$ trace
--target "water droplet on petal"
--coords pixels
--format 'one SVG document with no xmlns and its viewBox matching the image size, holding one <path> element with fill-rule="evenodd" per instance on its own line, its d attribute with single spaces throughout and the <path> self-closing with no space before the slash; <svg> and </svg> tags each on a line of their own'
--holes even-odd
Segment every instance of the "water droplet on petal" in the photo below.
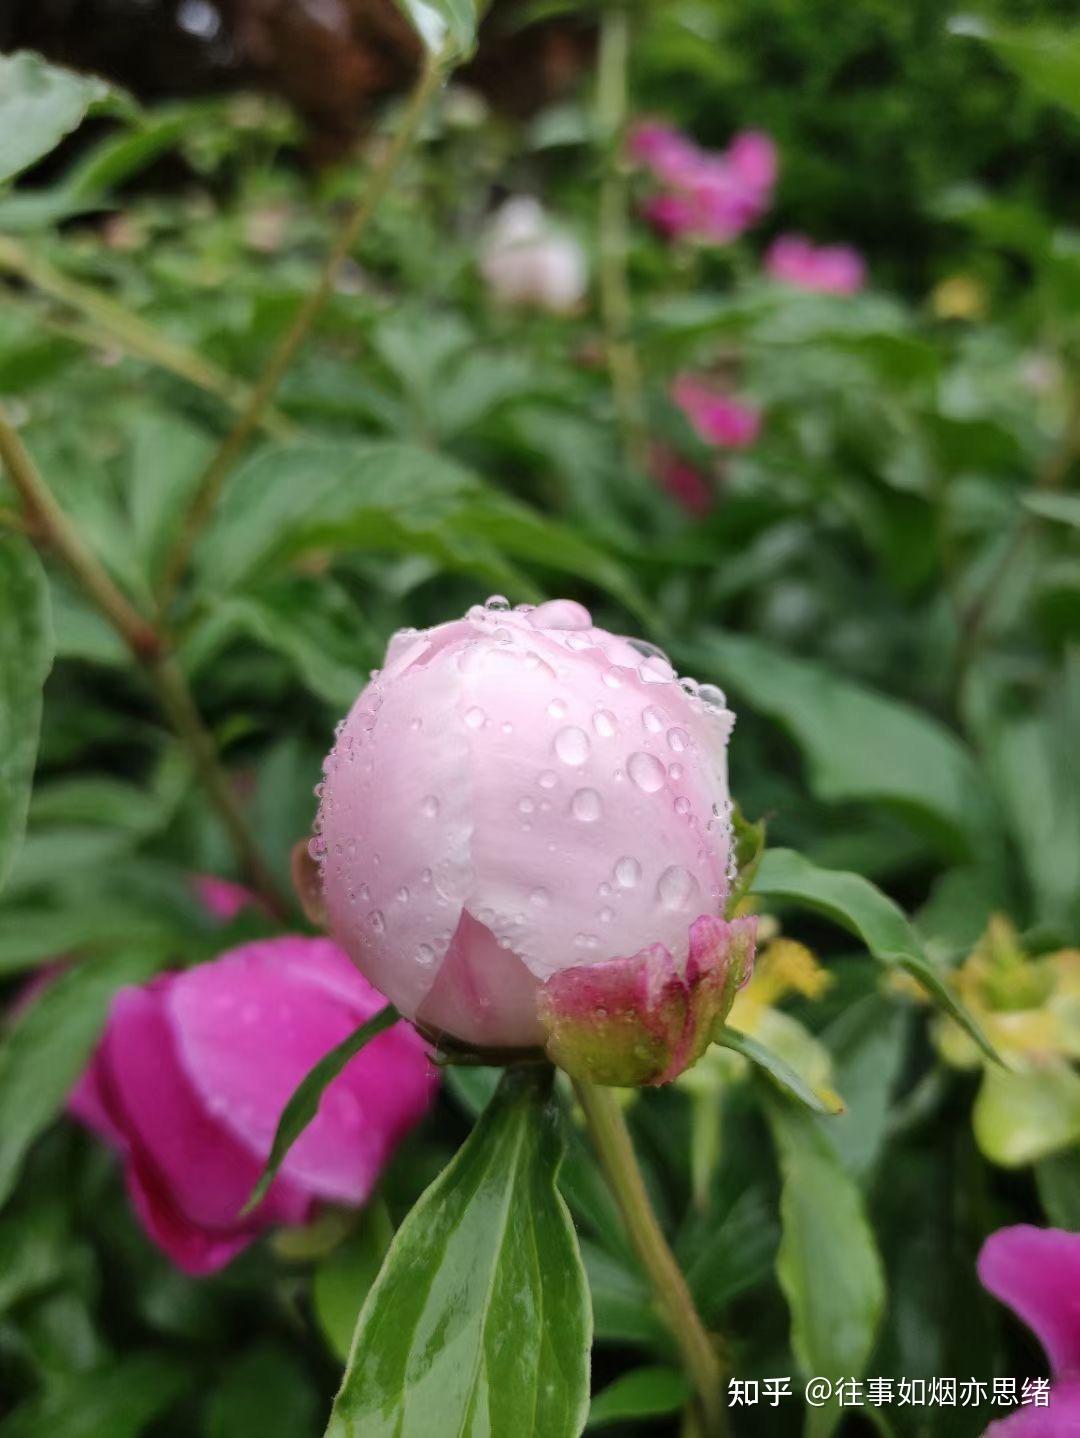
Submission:
<svg viewBox="0 0 1080 1438">
<path fill-rule="evenodd" d="M 583 765 L 587 759 L 590 747 L 588 738 L 583 730 L 575 726 L 567 726 L 560 730 L 554 739 L 554 749 L 557 756 L 563 763 L 575 767 Z"/>
<path fill-rule="evenodd" d="M 438 816 L 440 809 L 440 803 L 437 797 L 433 795 L 428 795 L 421 801 L 421 810 L 424 815 L 429 818 L 434 818 Z"/>
<path fill-rule="evenodd" d="M 668 909 L 684 909 L 698 891 L 699 886 L 693 875 L 681 865 L 675 865 L 664 870 L 657 883 L 657 896 L 661 904 Z"/>
<path fill-rule="evenodd" d="M 631 780 L 645 793 L 656 793 L 664 784 L 667 776 L 665 768 L 654 756 L 642 751 L 637 751 L 630 756 L 627 767 Z"/>
<path fill-rule="evenodd" d="M 623 856 L 616 863 L 613 870 L 614 879 L 620 889 L 632 889 L 639 883 L 642 876 L 642 871 L 639 862 L 631 856 Z"/>
<path fill-rule="evenodd" d="M 667 734 L 667 741 L 670 748 L 676 752 L 681 752 L 685 751 L 689 743 L 689 736 L 686 730 L 676 726 L 669 730 Z"/>
<path fill-rule="evenodd" d="M 685 796 L 680 796 L 675 799 L 674 804 L 675 812 L 684 818 L 691 813 L 691 805 L 689 800 Z"/>
<path fill-rule="evenodd" d="M 552 789 L 557 784 L 557 776 L 554 771 L 546 770 L 541 773 L 538 779 L 539 786 L 546 790 Z"/>
<path fill-rule="evenodd" d="M 468 727 L 475 730 L 481 728 L 486 721 L 486 715 L 483 709 L 478 706 L 474 706 L 465 712 L 465 722 Z"/>
<path fill-rule="evenodd" d="M 666 717 L 663 711 L 655 706 L 648 706 L 643 710 L 642 721 L 645 728 L 655 734 L 661 732 L 666 722 Z"/>
<path fill-rule="evenodd" d="M 612 689 L 617 689 L 623 686 L 624 680 L 623 676 L 618 668 L 613 666 L 605 670 L 602 676 L 602 682 L 608 687 Z"/>
<path fill-rule="evenodd" d="M 564 701 L 560 699 L 554 699 L 547 705 L 547 712 L 549 716 L 555 719 L 560 719 L 566 716 L 567 707 Z"/>
<path fill-rule="evenodd" d="M 510 604 L 508 599 L 499 593 L 488 597 L 485 603 L 485 608 L 490 611 L 502 612 L 510 610 Z"/>
<path fill-rule="evenodd" d="M 527 816 L 532 814 L 535 810 L 535 804 L 533 800 L 527 796 L 518 800 L 517 809 L 520 814 Z"/>
<path fill-rule="evenodd" d="M 589 788 L 582 788 L 575 792 L 571 801 L 571 812 L 576 819 L 582 822 L 593 822 L 599 819 L 602 813 L 602 804 L 601 797 L 595 789 Z"/>
<path fill-rule="evenodd" d="M 550 901 L 550 896 L 547 890 L 541 887 L 533 889 L 530 893 L 529 899 L 532 904 L 537 907 L 545 907 Z"/>
<path fill-rule="evenodd" d="M 617 722 L 610 710 L 602 709 L 593 714 L 592 725 L 597 735 L 602 738 L 613 738 L 617 732 Z"/>
<path fill-rule="evenodd" d="M 706 683 L 699 686 L 697 692 L 697 698 L 709 708 L 722 709 L 726 707 L 726 697 L 724 693 L 718 686 Z"/>
</svg>

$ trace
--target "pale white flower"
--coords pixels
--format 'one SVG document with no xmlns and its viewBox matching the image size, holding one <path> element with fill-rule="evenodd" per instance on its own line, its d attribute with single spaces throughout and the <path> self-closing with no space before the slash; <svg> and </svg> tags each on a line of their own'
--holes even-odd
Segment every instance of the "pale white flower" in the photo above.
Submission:
<svg viewBox="0 0 1080 1438">
<path fill-rule="evenodd" d="M 587 291 L 588 267 L 584 250 L 576 238 L 559 228 L 535 198 L 517 195 L 505 201 L 492 219 L 481 247 L 479 270 L 494 297 L 502 304 L 532 306 L 557 313 L 567 313 L 579 307 Z"/>
</svg>

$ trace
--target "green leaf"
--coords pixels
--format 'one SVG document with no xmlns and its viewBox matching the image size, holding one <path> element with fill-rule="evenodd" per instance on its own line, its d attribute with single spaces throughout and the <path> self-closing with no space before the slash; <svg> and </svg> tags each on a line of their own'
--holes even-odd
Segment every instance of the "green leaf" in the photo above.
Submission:
<svg viewBox="0 0 1080 1438">
<path fill-rule="evenodd" d="M 147 581 L 156 578 L 212 449 L 211 441 L 204 432 L 168 410 L 141 407 L 132 420 L 132 438 L 127 490 L 127 501 L 136 557 Z"/>
<path fill-rule="evenodd" d="M 1044 23 L 1028 25 L 995 24 L 980 17 L 959 16 L 949 26 L 955 34 L 967 35 L 982 41 L 1040 98 L 1062 105 L 1074 115 L 1080 116 L 1080 37 L 1075 28 Z"/>
<path fill-rule="evenodd" d="M 327 1430 L 328 1438 L 450 1438 L 466 1433 L 512 1434 L 517 1438 L 576 1438 L 587 1415 L 591 1314 L 585 1276 L 572 1223 L 555 1186 L 561 1152 L 558 1111 L 550 1098 L 550 1072 L 508 1070 L 493 1101 L 451 1164 L 424 1194 L 400 1228 L 360 1316 L 349 1366 Z"/>
<path fill-rule="evenodd" d="M 347 1361 L 359 1313 L 374 1282 L 393 1237 L 394 1229 L 385 1203 L 377 1198 L 368 1203 L 350 1234 L 316 1268 L 312 1289 L 313 1307 L 321 1329 L 334 1353 L 343 1363 Z"/>
<path fill-rule="evenodd" d="M 1005 702 L 985 724 L 985 743 L 991 775 L 1016 835 L 1017 845 L 1035 900 L 1037 918 L 1071 931 L 1080 921 L 1080 888 L 1075 881 L 1080 870 L 1080 772 L 1075 739 L 1080 723 L 1080 653 L 1066 655 L 1061 673 L 1032 711 L 1014 714 Z"/>
<path fill-rule="evenodd" d="M 324 1091 L 352 1059 L 374 1038 L 397 1022 L 399 1015 L 393 1005 L 388 1004 L 325 1055 L 302 1080 L 283 1110 L 263 1173 L 242 1212 L 246 1214 L 252 1211 L 264 1197 L 291 1147 L 316 1116 Z"/>
<path fill-rule="evenodd" d="M 694 1299 L 705 1322 L 720 1327 L 724 1308 L 736 1298 L 762 1282 L 772 1271 L 779 1236 L 774 1198 L 760 1186 L 751 1186 L 743 1191 L 719 1217 L 710 1213 L 700 1229 L 691 1227 L 680 1241 L 679 1252 Z"/>
<path fill-rule="evenodd" d="M 748 1034 L 723 1026 L 714 1037 L 714 1042 L 741 1055 L 763 1072 L 778 1089 L 790 1098 L 818 1114 L 835 1115 L 843 1111 L 842 1105 L 824 1100 L 787 1061 Z"/>
<path fill-rule="evenodd" d="M 464 468 L 417 446 L 387 442 L 342 444 L 312 442 L 284 448 L 269 448 L 244 465 L 232 477 L 200 546 L 196 560 L 198 577 L 206 588 L 221 592 L 246 586 L 253 578 L 315 549 L 365 548 L 428 554 L 448 565 L 465 569 L 489 560 L 492 551 L 479 544 L 461 547 L 450 543 L 442 532 L 465 496 L 481 493 L 481 483 Z"/>
<path fill-rule="evenodd" d="M 131 103 L 105 81 L 50 65 L 38 55 L 26 51 L 0 57 L 0 184 L 47 155 L 68 134 L 77 128 L 87 114 L 105 109 L 130 111 Z"/>
<path fill-rule="evenodd" d="M 980 1149 L 991 1162 L 1007 1167 L 1022 1167 L 1080 1143 L 1080 1074 L 1065 1059 L 1049 1060 L 1022 1072 L 993 1067 L 985 1070 L 973 1111 L 974 1132 Z"/>
<path fill-rule="evenodd" d="M 320 1400 L 305 1366 L 298 1356 L 283 1346 L 266 1343 L 239 1355 L 229 1354 L 224 1376 L 211 1395 L 207 1407 L 204 1438 L 295 1438 L 312 1432 Z"/>
<path fill-rule="evenodd" d="M 942 1009 L 962 1027 L 991 1059 L 997 1061 L 997 1054 L 977 1023 L 927 959 L 915 930 L 897 905 L 867 880 L 856 873 L 820 868 L 793 850 L 767 849 L 754 878 L 753 892 L 762 896 L 795 901 L 822 913 L 859 937 L 876 960 L 888 966 L 901 968 L 915 978 Z"/>
<path fill-rule="evenodd" d="M 1033 491 L 1023 496 L 1022 502 L 1028 510 L 1042 518 L 1068 525 L 1074 528 L 1080 528 L 1080 495 L 1037 491 Z"/>
<path fill-rule="evenodd" d="M 4 1438 L 87 1438 L 140 1438 L 156 1417 L 180 1398 L 190 1381 L 190 1374 L 175 1358 L 162 1354 L 148 1353 L 129 1356 L 111 1367 L 67 1375 L 51 1383 L 42 1397 L 28 1401 L 12 1413 L 0 1429 Z"/>
<path fill-rule="evenodd" d="M 28 1147 L 59 1113 L 89 1059 L 102 1028 L 111 998 L 121 986 L 145 980 L 163 962 L 164 953 L 149 948 L 86 960 L 62 974 L 25 1010 L 0 1047 L 0 1204 L 10 1196 Z"/>
<path fill-rule="evenodd" d="M 794 658 L 755 639 L 727 634 L 713 634 L 691 645 L 685 656 L 699 675 L 714 672 L 753 708 L 775 720 L 790 733 L 807 758 L 810 785 L 817 797 L 829 802 L 856 801 L 890 805 L 927 832 L 947 857 L 964 857 L 984 851 L 993 823 L 972 756 L 957 738 L 932 718 L 811 662 Z"/>
<path fill-rule="evenodd" d="M 1041 1203 L 1048 1220 L 1053 1226 L 1080 1233 L 1080 1143 L 1063 1152 L 1038 1162 L 1035 1167 L 1035 1177 Z"/>
<path fill-rule="evenodd" d="M 846 1168 L 860 1181 L 873 1170 L 885 1142 L 891 1099 L 902 1066 L 909 1023 L 904 1007 L 879 994 L 870 994 L 849 1004 L 821 1036 L 832 1054 L 835 1086 L 845 1101 L 845 1110 L 828 1124 L 828 1136 Z"/>
<path fill-rule="evenodd" d="M 53 643 L 48 588 L 42 567 L 29 543 L 17 536 L 0 537 L 0 888 L 6 879 L 25 828 L 40 729 L 43 685 L 52 665 Z"/>
<path fill-rule="evenodd" d="M 429 54 L 457 61 L 469 58 L 475 49 L 479 17 L 475 0 L 398 0 L 399 7 L 412 25 Z"/>
<path fill-rule="evenodd" d="M 782 1235 L 777 1258 L 777 1276 L 790 1308 L 792 1349 L 804 1376 L 860 1378 L 870 1357 L 884 1311 L 886 1292 L 881 1262 L 859 1189 L 844 1169 L 817 1121 L 803 1110 L 776 1098 L 763 1086 L 767 1114 L 778 1156 L 782 1182 L 780 1209 Z M 838 1407 L 807 1410 L 807 1433 L 813 1438 L 825 1438 L 841 1418 Z"/>
<path fill-rule="evenodd" d="M 639 1368 L 618 1378 L 593 1399 L 586 1428 L 592 1430 L 615 1422 L 644 1420 L 677 1413 L 690 1397 L 691 1389 L 686 1377 L 678 1370 L 661 1366 Z"/>
</svg>

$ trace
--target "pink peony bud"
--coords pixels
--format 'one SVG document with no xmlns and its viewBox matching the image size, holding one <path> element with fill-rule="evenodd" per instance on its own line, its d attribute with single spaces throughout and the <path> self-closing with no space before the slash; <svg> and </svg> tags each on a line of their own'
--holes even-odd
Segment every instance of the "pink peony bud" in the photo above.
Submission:
<svg viewBox="0 0 1080 1438">
<path fill-rule="evenodd" d="M 531 306 L 557 313 L 571 312 L 580 305 L 586 293 L 588 280 L 585 254 L 577 240 L 554 226 L 540 204 L 530 197 L 519 196 L 507 200 L 496 214 L 483 246 L 479 264 L 480 271 L 495 298 L 502 304 Z"/>
<path fill-rule="evenodd" d="M 498 596 L 460 620 L 394 636 L 383 669 L 356 700 L 327 759 L 314 852 L 321 862 L 330 928 L 369 979 L 426 1032 L 484 1048 L 547 1046 L 566 1069 L 609 1082 L 663 1082 L 697 1056 L 749 965 L 754 924 L 722 922 L 731 861 L 726 745 L 733 719 L 719 691 L 678 677 L 653 647 L 597 629 L 583 606 L 567 599 L 511 610 Z"/>
<path fill-rule="evenodd" d="M 260 900 L 249 888 L 237 883 L 214 875 L 193 875 L 191 882 L 197 898 L 208 914 L 224 923 L 228 923 L 247 907 L 260 906 Z"/>
<path fill-rule="evenodd" d="M 777 237 L 767 252 L 763 266 L 770 277 L 808 291 L 848 295 L 858 292 L 865 285 L 866 267 L 862 257 L 853 247 L 842 245 L 817 247 L 803 235 L 787 234 Z"/>
<path fill-rule="evenodd" d="M 70 1110 L 122 1153 L 132 1204 L 148 1234 L 179 1267 L 194 1275 L 217 1271 L 270 1225 L 309 1222 L 320 1200 L 355 1206 L 365 1203 L 398 1141 L 426 1112 L 437 1083 L 418 1034 L 399 1024 L 376 1037 L 327 1088 L 315 1119 L 290 1150 L 264 1202 L 247 1218 L 238 1217 L 264 1166 L 284 1105 L 314 1064 L 386 1003 L 333 943 L 324 939 L 287 936 L 243 945 L 206 964 L 116 994 L 98 1052 L 70 1099 Z"/>
<path fill-rule="evenodd" d="M 657 483 L 666 492 L 690 515 L 697 519 L 703 519 L 712 509 L 715 502 L 715 495 L 707 477 L 667 446 L 657 444 L 653 446 L 650 455 L 650 469 Z"/>
<path fill-rule="evenodd" d="M 671 399 L 683 412 L 702 440 L 718 447 L 738 449 L 748 448 L 756 442 L 761 429 L 761 411 L 755 407 L 717 390 L 693 375 L 680 375 L 671 388 Z"/>
</svg>

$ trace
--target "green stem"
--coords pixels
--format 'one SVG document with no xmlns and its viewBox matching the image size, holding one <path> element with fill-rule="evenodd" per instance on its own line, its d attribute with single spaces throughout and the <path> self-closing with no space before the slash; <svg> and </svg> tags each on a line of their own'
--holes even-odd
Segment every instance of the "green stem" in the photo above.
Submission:
<svg viewBox="0 0 1080 1438">
<path fill-rule="evenodd" d="M 619 1104 L 610 1089 L 576 1080 L 574 1086 L 603 1170 L 622 1217 L 630 1242 L 648 1279 L 663 1318 L 679 1350 L 686 1371 L 696 1390 L 704 1438 L 718 1438 L 726 1432 L 726 1412 L 723 1399 L 720 1362 L 712 1341 L 698 1313 L 684 1276 L 655 1217 L 634 1151 L 632 1140 Z"/>
<path fill-rule="evenodd" d="M 175 342 L 107 295 L 66 275 L 42 256 L 7 236 L 0 236 L 0 268 L 87 318 L 95 329 L 67 331 L 81 343 L 113 342 L 124 351 L 157 366 L 220 398 L 233 409 L 239 410 L 250 401 L 250 388 L 195 352 Z M 277 414 L 267 413 L 262 420 L 268 432 L 287 438 L 292 428 Z"/>
<path fill-rule="evenodd" d="M 203 473 L 176 542 L 164 566 L 160 599 L 162 611 L 166 610 L 185 571 L 196 539 L 211 515 L 227 477 L 249 443 L 289 367 L 334 289 L 339 271 L 363 233 L 417 133 L 429 103 L 445 74 L 445 62 L 436 57 L 428 57 L 391 143 L 372 174 L 363 195 L 347 219 L 323 265 L 316 284 L 300 306 L 258 378 L 247 403 Z"/>
<path fill-rule="evenodd" d="M 152 684 L 160 706 L 179 740 L 186 746 L 197 775 L 231 839 L 247 877 L 278 918 L 288 914 L 288 906 L 258 848 L 179 665 L 169 653 L 163 636 L 130 602 L 89 547 L 44 480 L 18 434 L 0 408 L 0 458 L 20 496 L 31 535 L 40 544 L 55 552 L 67 565 L 93 604 L 116 630 Z"/>
<path fill-rule="evenodd" d="M 628 69 L 631 27 L 626 10 L 617 2 L 604 11 L 601 22 L 598 63 L 596 120 L 604 167 L 599 194 L 598 226 L 599 292 L 607 361 L 619 424 L 627 460 L 641 472 L 647 467 L 648 441 L 642 374 L 637 352 L 631 340 L 632 310 L 627 268 L 628 238 L 628 188 L 624 146 L 628 115 Z"/>
</svg>

